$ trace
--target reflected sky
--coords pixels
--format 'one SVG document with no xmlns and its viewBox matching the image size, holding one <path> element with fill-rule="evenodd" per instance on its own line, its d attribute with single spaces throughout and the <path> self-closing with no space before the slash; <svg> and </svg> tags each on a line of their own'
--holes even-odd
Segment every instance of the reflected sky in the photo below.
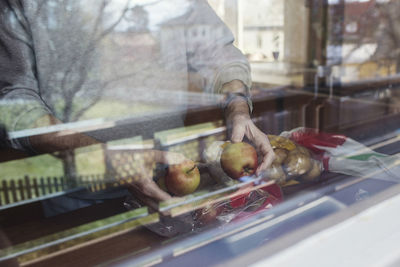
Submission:
<svg viewBox="0 0 400 267">
<path fill-rule="evenodd" d="M 154 1 L 140 0 L 129 1 L 125 0 L 116 0 L 111 2 L 108 10 L 111 16 L 117 16 L 125 7 L 128 3 L 129 7 L 132 8 L 136 6 L 143 6 L 149 15 L 149 28 L 152 30 L 157 30 L 160 24 L 170 19 L 184 15 L 189 9 L 190 1 L 186 0 L 158 0 Z M 129 21 L 124 20 L 118 25 L 116 29 L 118 31 L 125 31 L 131 26 Z"/>
</svg>

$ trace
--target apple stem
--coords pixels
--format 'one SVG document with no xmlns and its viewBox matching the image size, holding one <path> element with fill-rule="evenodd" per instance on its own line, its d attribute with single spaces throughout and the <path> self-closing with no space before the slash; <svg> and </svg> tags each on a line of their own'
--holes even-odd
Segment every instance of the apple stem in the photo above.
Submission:
<svg viewBox="0 0 400 267">
<path fill-rule="evenodd" d="M 249 167 L 245 167 L 244 169 L 245 173 L 249 173 L 252 172 L 253 168 Z"/>
<path fill-rule="evenodd" d="M 186 173 L 190 173 L 192 171 L 196 168 L 196 165 L 194 165 L 191 169 L 186 172 Z"/>
</svg>

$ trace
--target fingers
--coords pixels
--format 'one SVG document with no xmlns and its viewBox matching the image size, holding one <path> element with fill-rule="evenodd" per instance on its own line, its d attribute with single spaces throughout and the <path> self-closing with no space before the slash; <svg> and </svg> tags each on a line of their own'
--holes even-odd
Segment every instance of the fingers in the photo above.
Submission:
<svg viewBox="0 0 400 267">
<path fill-rule="evenodd" d="M 171 198 L 171 196 L 167 193 L 159 188 L 159 187 L 154 181 L 150 181 L 149 185 L 148 183 L 145 192 L 149 194 L 147 195 L 159 201 L 165 201 Z"/>
<path fill-rule="evenodd" d="M 128 188 L 130 192 L 146 206 L 152 210 L 157 211 L 159 206 L 158 202 L 152 197 L 149 197 L 144 194 L 143 194 L 142 190 L 141 190 L 137 188 L 133 185 L 129 185 Z"/>
<path fill-rule="evenodd" d="M 167 200 L 171 198 L 171 196 L 160 188 L 153 180 L 153 176 L 155 169 L 155 165 L 156 151 L 146 151 L 140 155 L 143 157 L 144 161 L 136 167 L 132 183 L 128 184 L 128 188 L 138 197 L 144 202 L 148 205 L 152 205 L 156 203 L 153 201 L 163 201 Z"/>
<path fill-rule="evenodd" d="M 275 158 L 275 155 L 273 150 L 270 144 L 267 136 L 262 132 L 252 123 L 250 124 L 248 128 L 250 130 L 246 132 L 246 137 L 252 142 L 253 142 L 259 151 L 262 157 L 262 160 L 258 167 L 256 171 L 256 175 L 260 175 L 262 172 L 267 170 L 268 168 L 272 163 Z"/>
<path fill-rule="evenodd" d="M 272 163 L 275 158 L 275 154 L 270 144 L 267 136 L 260 131 L 257 132 L 259 132 L 255 137 L 255 142 L 257 146 L 258 146 L 262 156 L 263 156 L 263 159 L 261 163 L 257 169 L 256 174 L 258 175 L 262 172 L 266 170 Z"/>
<path fill-rule="evenodd" d="M 169 194 L 159 188 L 159 187 L 154 181 L 147 179 L 140 179 L 136 181 L 135 181 L 131 184 L 127 185 L 135 194 L 136 195 L 140 197 L 142 201 L 146 202 L 150 199 L 160 201 L 164 201 L 170 199 L 171 197 Z"/>
<path fill-rule="evenodd" d="M 261 163 L 258 167 L 256 171 L 256 175 L 260 175 L 263 172 L 267 170 L 268 168 L 272 163 L 275 158 L 275 155 L 272 149 L 271 150 L 265 154 L 264 155 L 263 159 Z"/>
<path fill-rule="evenodd" d="M 243 139 L 245 134 L 245 127 L 242 125 L 234 125 L 232 132 L 231 139 L 232 142 L 235 143 L 242 142 Z"/>
<path fill-rule="evenodd" d="M 253 143 L 254 143 L 261 153 L 263 158 L 261 163 L 257 169 L 256 172 L 257 175 L 266 170 L 272 163 L 275 157 L 275 155 L 266 135 L 259 130 L 249 118 L 236 117 L 233 121 L 233 127 L 231 139 L 233 143 L 241 142 L 245 136 Z"/>
<path fill-rule="evenodd" d="M 136 151 L 134 155 L 134 160 L 136 164 L 132 174 L 133 181 L 127 184 L 128 189 L 139 199 L 146 205 L 156 210 L 159 202 L 170 200 L 172 197 L 166 192 L 161 189 L 153 180 L 153 176 L 156 170 L 156 163 L 169 164 L 167 165 L 183 163 L 187 159 L 181 154 L 172 152 L 153 150 Z"/>
</svg>

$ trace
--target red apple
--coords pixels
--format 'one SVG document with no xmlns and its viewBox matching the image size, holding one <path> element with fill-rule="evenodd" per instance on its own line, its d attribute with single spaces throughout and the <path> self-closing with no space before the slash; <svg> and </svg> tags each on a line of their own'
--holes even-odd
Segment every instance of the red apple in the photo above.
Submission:
<svg viewBox="0 0 400 267">
<path fill-rule="evenodd" d="M 177 196 L 182 196 L 193 193 L 199 185 L 200 181 L 200 173 L 194 162 L 190 160 L 188 160 L 178 164 L 168 166 L 168 173 L 165 179 L 165 185 L 169 192 L 170 192 Z"/>
<path fill-rule="evenodd" d="M 216 220 L 217 216 L 223 212 L 223 205 L 219 204 L 216 204 L 212 205 L 208 205 L 205 207 L 196 211 L 195 213 L 195 217 L 196 221 L 200 223 L 201 225 L 205 225 L 210 223 Z"/>
<path fill-rule="evenodd" d="M 231 143 L 226 145 L 222 152 L 220 161 L 222 169 L 224 170 L 227 175 L 234 179 L 238 179 L 244 176 L 249 176 L 255 173 L 258 164 L 257 153 L 254 147 L 247 143 L 241 142 L 239 143 Z"/>
</svg>

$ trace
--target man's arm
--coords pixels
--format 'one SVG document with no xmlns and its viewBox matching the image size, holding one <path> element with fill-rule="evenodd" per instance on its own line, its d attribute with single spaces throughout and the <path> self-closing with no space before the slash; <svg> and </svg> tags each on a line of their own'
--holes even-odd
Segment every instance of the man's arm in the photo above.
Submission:
<svg viewBox="0 0 400 267">
<path fill-rule="evenodd" d="M 16 1 L 5 0 L 0 2 L 0 88 L 0 100 L 2 103 L 2 113 L 0 117 L 0 123 L 5 127 L 8 132 L 27 129 L 33 123 L 40 118 L 51 113 L 41 98 L 38 83 L 33 41 L 30 30 L 30 26 L 23 12 L 23 8 L 20 1 Z M 31 148 L 28 137 L 24 139 L 12 140 L 10 144 L 13 148 L 30 152 Z"/>
<path fill-rule="evenodd" d="M 64 130 L 59 132 L 54 132 L 46 134 L 36 135 L 29 138 L 29 143 L 32 149 L 33 150 L 38 153 L 50 153 L 72 149 L 101 143 L 99 141 L 87 135 L 77 132 Z M 32 129 L 33 128 L 40 127 L 44 127 L 52 125 L 61 124 L 62 122 L 58 120 L 58 119 L 51 115 L 45 115 L 34 122 Z"/>
<path fill-rule="evenodd" d="M 205 0 L 196 0 L 191 18 L 205 18 L 210 24 L 212 33 L 208 41 L 201 42 L 198 46 L 192 58 L 189 58 L 190 69 L 195 70 L 204 80 L 204 87 L 206 92 L 225 95 L 225 101 L 221 103 L 227 123 L 228 128 L 232 128 L 231 141 L 236 142 L 242 141 L 245 136 L 253 143 L 262 155 L 262 162 L 257 170 L 257 174 L 266 169 L 272 162 L 274 158 L 274 153 L 269 143 L 268 137 L 255 126 L 250 117 L 252 109 L 250 97 L 251 79 L 250 65 L 246 58 L 233 44 L 234 40 L 234 36 L 224 23 L 218 17 Z"/>
<path fill-rule="evenodd" d="M 256 147 L 256 148 L 262 156 L 262 160 L 256 171 L 257 176 L 258 175 L 270 166 L 274 159 L 275 155 L 267 137 L 262 131 L 257 128 L 251 119 L 251 112 L 252 106 L 249 102 L 249 98 L 244 96 L 246 90 L 242 88 L 245 86 L 241 81 L 235 80 L 224 84 L 222 90 L 225 92 L 233 92 L 235 93 L 226 100 L 227 102 L 224 106 L 224 112 L 228 129 L 231 129 L 231 136 L 230 138 L 232 142 L 241 142 L 245 135 Z"/>
<path fill-rule="evenodd" d="M 0 116 L 0 124 L 9 132 L 39 127 L 44 127 L 61 123 L 58 119 L 56 119 L 41 97 L 38 79 L 38 74 L 37 65 L 35 59 L 35 48 L 29 22 L 24 13 L 24 8 L 19 1 L 4 0 L 0 2 L 0 102 L 3 103 Z M 11 148 L 24 151 L 29 154 L 46 153 L 50 153 L 89 145 L 99 143 L 95 139 L 83 134 L 64 131 L 35 136 L 27 138 L 14 139 L 7 143 Z"/>
<path fill-rule="evenodd" d="M 62 123 L 52 115 L 52 113 L 41 98 L 37 67 L 35 60 L 35 49 L 29 23 L 23 12 L 22 1 L 2 0 L 0 4 L 0 100 L 3 104 L 0 116 L 0 124 L 5 126 L 7 132 L 22 130 L 39 127 L 44 127 Z M 25 151 L 27 154 L 50 153 L 67 150 L 99 143 L 97 140 L 82 133 L 69 131 L 61 131 L 13 140 L 5 143 L 12 148 Z M 172 197 L 159 188 L 153 181 L 152 162 L 147 162 L 133 174 L 135 178 L 131 185 L 141 191 L 144 195 L 157 200 L 166 200 Z M 160 151 L 152 150 L 134 152 L 137 156 L 149 161 L 159 162 L 167 164 L 175 164 L 185 158 L 181 155 Z"/>
</svg>

